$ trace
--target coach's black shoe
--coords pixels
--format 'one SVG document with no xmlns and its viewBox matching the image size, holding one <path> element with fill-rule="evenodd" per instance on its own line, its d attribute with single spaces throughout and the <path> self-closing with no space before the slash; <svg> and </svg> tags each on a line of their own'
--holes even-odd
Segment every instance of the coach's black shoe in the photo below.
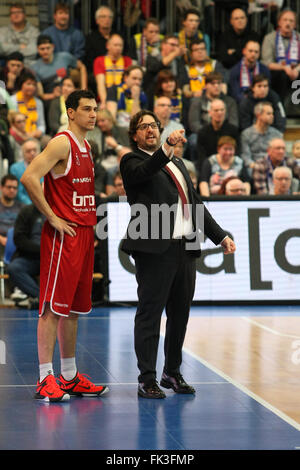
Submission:
<svg viewBox="0 0 300 470">
<path fill-rule="evenodd" d="M 154 379 L 153 381 L 145 383 L 139 383 L 138 386 L 138 396 L 145 398 L 159 399 L 164 398 L 166 397 L 165 393 L 160 389 L 156 381 Z"/>
<path fill-rule="evenodd" d="M 195 394 L 195 390 L 191 385 L 187 384 L 180 373 L 177 373 L 173 375 L 175 376 L 170 376 L 165 373 L 163 373 L 161 378 L 160 385 L 168 389 L 172 388 L 176 393 L 187 394 Z"/>
</svg>

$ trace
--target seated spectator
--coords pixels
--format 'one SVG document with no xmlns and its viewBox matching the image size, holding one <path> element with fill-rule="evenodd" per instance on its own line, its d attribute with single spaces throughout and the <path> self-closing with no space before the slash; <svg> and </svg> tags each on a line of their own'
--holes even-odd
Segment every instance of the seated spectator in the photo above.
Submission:
<svg viewBox="0 0 300 470">
<path fill-rule="evenodd" d="M 122 149 L 123 146 L 129 146 L 128 133 L 127 129 L 116 127 L 114 119 L 110 112 L 106 109 L 97 110 L 95 128 L 87 133 L 87 139 L 93 141 L 97 144 L 101 162 L 105 169 L 116 166 L 118 158 L 118 154 Z M 112 137 L 113 139 L 113 146 L 109 146 L 107 142 L 112 143 Z"/>
<path fill-rule="evenodd" d="M 299 77 L 300 65 L 300 33 L 295 30 L 297 21 L 295 12 L 289 9 L 283 9 L 278 16 L 278 29 L 269 33 L 264 37 L 262 47 L 262 62 L 271 70 L 271 86 L 278 94 L 284 105 L 287 98 L 289 99 L 291 91 L 291 83 Z"/>
<path fill-rule="evenodd" d="M 230 18 L 230 23 L 228 29 L 220 35 L 220 38 L 218 42 L 218 59 L 226 69 L 230 69 L 242 59 L 242 52 L 245 45 L 249 40 L 260 41 L 260 35 L 250 30 L 246 13 L 241 8 L 235 8 L 231 11 Z"/>
<path fill-rule="evenodd" d="M 55 98 L 60 95 L 61 90 L 60 85 L 62 79 L 70 74 L 72 69 L 78 70 L 80 86 L 83 89 L 87 88 L 87 74 L 85 65 L 73 55 L 68 52 L 54 52 L 54 45 L 50 36 L 40 35 L 37 41 L 37 47 L 40 58 L 32 65 L 32 69 L 35 73 L 38 81 L 38 93 L 41 99 L 46 102 Z"/>
<path fill-rule="evenodd" d="M 186 63 L 190 63 L 191 59 L 189 52 L 190 48 L 191 41 L 196 39 L 200 39 L 205 41 L 206 49 L 209 56 L 210 52 L 210 39 L 208 35 L 203 33 L 199 30 L 200 20 L 200 14 L 198 10 L 192 8 L 184 11 L 183 15 L 182 24 L 182 29 L 178 32 L 178 37 L 181 47 L 185 48 L 186 52 L 184 58 Z"/>
<path fill-rule="evenodd" d="M 99 56 L 94 60 L 93 70 L 96 82 L 98 96 L 100 100 L 100 107 L 102 108 L 106 107 L 107 97 L 107 89 L 113 85 L 117 86 L 121 84 L 124 71 L 132 64 L 132 60 L 129 56 L 123 55 L 124 42 L 122 37 L 118 34 L 113 34 L 107 41 L 107 55 Z"/>
<path fill-rule="evenodd" d="M 30 309 L 38 308 L 39 288 L 39 284 L 37 278 L 40 272 L 40 239 L 43 225 L 45 220 L 45 216 L 39 212 L 37 208 L 32 203 L 21 209 L 16 220 L 14 228 L 14 242 L 16 246 L 16 251 L 11 261 L 7 266 L 7 270 L 14 285 L 29 297 L 25 301 L 21 301 L 16 304 L 20 307 L 26 307 Z"/>
<path fill-rule="evenodd" d="M 191 133 L 188 137 L 187 152 L 191 160 L 195 160 L 196 158 L 195 154 L 197 146 L 197 133 L 204 125 L 209 123 L 211 118 L 209 112 L 211 103 L 213 100 L 218 98 L 224 101 L 226 108 L 226 115 L 225 119 L 231 124 L 237 127 L 239 126 L 238 109 L 235 100 L 231 97 L 223 93 L 222 88 L 222 75 L 216 72 L 212 72 L 206 76 L 206 84 L 201 97 L 195 97 L 191 99 L 188 114 L 188 126 Z"/>
<path fill-rule="evenodd" d="M 11 53 L 16 52 L 22 53 L 24 60 L 25 67 L 31 67 L 32 64 L 36 57 L 37 52 L 36 41 L 40 31 L 26 19 L 26 14 L 23 3 L 19 2 L 16 2 L 10 5 L 9 10 L 10 21 L 9 24 L 0 28 L 0 56 L 8 57 Z"/>
<path fill-rule="evenodd" d="M 104 195 L 99 199 L 95 200 L 100 204 L 111 202 L 119 202 L 121 196 L 122 197 L 126 196 L 126 193 L 124 188 L 123 181 L 121 173 L 118 171 L 114 174 L 113 179 L 113 189 L 108 196 Z"/>
<path fill-rule="evenodd" d="M 256 119 L 255 123 L 241 132 L 241 156 L 248 167 L 253 168 L 254 162 L 259 159 L 263 158 L 267 150 L 270 140 L 282 137 L 282 133 L 272 126 L 274 118 L 274 112 L 271 103 L 265 102 L 259 102 L 254 108 L 254 112 Z"/>
<path fill-rule="evenodd" d="M 168 97 L 171 101 L 171 112 L 170 119 L 180 122 L 182 121 L 183 111 L 183 105 L 182 92 L 178 85 L 176 78 L 170 70 L 165 69 L 160 71 L 157 77 L 157 80 L 154 92 L 155 96 L 155 99 L 164 96 Z"/>
<path fill-rule="evenodd" d="M 227 73 L 222 64 L 214 59 L 212 59 L 208 56 L 205 41 L 198 39 L 194 39 L 190 45 L 190 62 L 186 66 L 186 70 L 188 85 L 184 85 L 183 90 L 185 96 L 189 98 L 196 97 L 201 97 L 206 83 L 206 76 L 214 71 L 221 74 L 226 83 L 226 79 Z M 224 86 L 223 91 L 227 91 L 226 86 Z"/>
<path fill-rule="evenodd" d="M 91 153 L 93 158 L 94 166 L 94 174 L 95 196 L 106 197 L 108 193 L 112 192 L 114 188 L 108 188 L 108 176 L 107 172 L 103 166 L 101 160 L 96 142 L 89 139 L 89 143 L 91 147 Z"/>
<path fill-rule="evenodd" d="M 195 162 L 198 172 L 200 172 L 203 161 L 210 156 L 217 153 L 217 144 L 220 137 L 225 136 L 229 136 L 236 140 L 236 152 L 239 156 L 240 148 L 240 143 L 239 128 L 229 123 L 227 119 L 225 119 L 226 115 L 226 106 L 223 100 L 218 99 L 214 99 L 211 103 L 209 112 L 211 119 L 210 123 L 206 124 L 198 131 L 197 140 L 197 161 Z"/>
<path fill-rule="evenodd" d="M 114 32 L 112 29 L 112 26 L 114 18 L 114 14 L 112 10 L 107 5 L 102 5 L 96 10 L 95 15 L 95 21 L 97 25 L 97 30 L 93 31 L 87 35 L 86 39 L 85 48 L 85 57 L 84 62 L 86 65 L 88 72 L 93 72 L 93 67 L 94 61 L 98 56 L 102 56 L 106 55 L 107 51 L 106 47 L 107 41 Z"/>
<path fill-rule="evenodd" d="M 245 183 L 239 178 L 235 176 L 230 176 L 226 178 L 225 178 L 222 183 L 220 189 L 218 193 L 219 195 L 234 196 L 242 196 L 246 195 L 246 190 Z"/>
<path fill-rule="evenodd" d="M 143 79 L 143 69 L 138 65 L 130 65 L 124 72 L 122 82 L 120 85 L 111 87 L 107 89 L 107 101 L 106 108 L 110 111 L 118 126 L 123 127 L 128 129 L 130 120 L 132 116 L 142 109 L 147 107 L 147 98 L 141 87 Z"/>
<path fill-rule="evenodd" d="M 154 106 L 154 112 L 158 118 L 162 126 L 163 130 L 161 137 L 161 142 L 164 143 L 169 134 L 173 131 L 179 129 L 183 129 L 183 125 L 177 121 L 171 118 L 172 112 L 172 104 L 171 99 L 167 96 L 161 96 L 156 98 Z"/>
<path fill-rule="evenodd" d="M 15 107 L 19 112 L 26 116 L 26 122 L 25 131 L 32 137 L 40 140 L 42 148 L 44 147 L 49 140 L 49 138 L 46 134 L 46 127 L 43 102 L 37 97 L 36 98 L 37 82 L 35 76 L 29 70 L 21 74 L 19 82 L 19 87 L 17 93 L 11 97 Z"/>
<path fill-rule="evenodd" d="M 218 154 L 212 155 L 204 161 L 201 169 L 199 189 L 202 196 L 208 197 L 211 195 L 218 194 L 222 183 L 224 179 L 230 176 L 238 176 L 245 184 L 246 193 L 250 194 L 251 187 L 249 182 L 250 180 L 247 169 L 242 159 L 235 154 L 236 145 L 236 141 L 232 138 L 228 136 L 223 136 L 218 141 L 217 146 Z"/>
<path fill-rule="evenodd" d="M 292 176 L 292 170 L 288 167 L 283 166 L 279 166 L 274 169 L 273 174 L 273 181 L 274 195 L 283 196 L 281 195 L 297 194 L 299 191 L 299 183 L 300 185 L 299 179 L 294 179 Z"/>
<path fill-rule="evenodd" d="M 14 175 L 17 179 L 19 183 L 18 186 L 17 200 L 22 202 L 24 204 L 31 204 L 31 200 L 24 186 L 20 181 L 21 178 L 24 172 L 27 167 L 31 162 L 38 154 L 40 150 L 40 146 L 38 141 L 34 138 L 30 138 L 22 144 L 23 160 L 17 162 L 11 165 L 10 169 L 10 173 Z"/>
<path fill-rule="evenodd" d="M 50 133 L 53 135 L 64 130 L 68 128 L 68 119 L 66 111 L 65 102 L 70 93 L 72 93 L 77 87 L 78 89 L 78 84 L 70 77 L 66 77 L 62 79 L 60 87 L 61 89 L 60 95 L 55 98 L 50 102 L 48 118 L 48 123 Z"/>
<path fill-rule="evenodd" d="M 243 130 L 249 127 L 254 123 L 255 119 L 254 109 L 257 104 L 261 102 L 268 102 L 273 106 L 274 116 L 273 127 L 274 127 L 283 133 L 286 127 L 286 117 L 284 108 L 277 93 L 273 90 L 269 88 L 269 80 L 263 75 L 260 74 L 254 77 L 252 84 L 248 93 L 240 102 L 239 105 L 240 129 Z"/>
<path fill-rule="evenodd" d="M 7 238 L 7 233 L 9 229 L 13 227 L 18 214 L 21 209 L 23 205 L 21 202 L 16 199 L 18 190 L 18 179 L 14 175 L 10 174 L 6 174 L 1 180 L 1 186 L 0 209 L 0 256 L 2 260 Z"/>
<path fill-rule="evenodd" d="M 231 97 L 223 93 L 222 88 L 222 75 L 217 72 L 211 72 L 205 78 L 206 83 L 201 97 L 192 98 L 189 109 L 189 127 L 192 133 L 196 133 L 206 124 L 210 122 L 210 116 L 209 111 L 212 100 L 219 98 L 225 102 L 226 106 L 226 118 L 228 122 L 238 127 L 239 125 L 238 109 L 235 100 Z"/>
<path fill-rule="evenodd" d="M 24 142 L 30 138 L 30 136 L 26 131 L 26 116 L 18 111 L 10 110 L 8 113 L 8 119 L 10 127 L 9 128 L 9 137 L 10 145 L 12 149 L 14 156 L 14 162 L 20 161 L 23 157 L 22 155 L 22 151 L 21 147 Z"/>
<path fill-rule="evenodd" d="M 188 83 L 187 75 L 185 69 L 185 63 L 183 59 L 184 48 L 179 45 L 179 39 L 174 35 L 170 34 L 165 36 L 161 42 L 160 53 L 158 56 L 147 55 L 146 68 L 143 83 L 143 88 L 147 95 L 148 99 L 149 109 L 153 109 L 154 93 L 158 75 L 163 70 L 168 70 L 177 78 L 178 86 L 182 89 L 183 85 Z"/>
<path fill-rule="evenodd" d="M 191 177 L 194 185 L 195 182 L 195 178 L 196 180 L 195 189 L 197 189 L 197 173 L 195 165 L 193 162 L 185 158 L 184 159 L 185 146 L 182 142 L 178 142 L 173 148 L 174 154 L 173 152 L 173 156 L 176 158 L 180 158 L 183 162 L 191 176 L 191 173 L 193 176 L 193 178 Z"/>
<path fill-rule="evenodd" d="M 47 35 L 51 37 L 55 47 L 54 52 L 67 52 L 74 56 L 79 60 L 83 61 L 85 53 L 85 37 L 81 31 L 70 24 L 70 7 L 65 3 L 60 2 L 55 5 L 53 19 L 54 17 L 54 24 L 48 27 L 43 31 L 43 35 Z"/>
<path fill-rule="evenodd" d="M 246 43 L 246 44 L 242 52 L 243 56 L 241 60 L 231 69 L 229 79 L 229 93 L 238 103 L 243 97 L 247 96 L 247 92 L 249 91 L 254 78 L 259 74 L 264 74 L 267 80 L 270 78 L 270 73 L 267 67 L 259 61 L 260 51 L 260 43 L 255 41 L 251 40 Z"/>
<path fill-rule="evenodd" d="M 292 169 L 293 175 L 293 177 L 300 180 L 300 140 L 298 140 L 293 143 L 292 150 L 292 154 L 289 158 L 288 156 L 287 162 L 288 166 Z"/>
<path fill-rule="evenodd" d="M 106 140 L 106 145 L 117 153 L 117 159 L 115 164 L 114 165 L 110 165 L 107 169 L 108 178 L 107 185 L 107 194 L 110 195 L 111 193 L 111 189 L 114 185 L 113 180 L 114 182 L 114 177 L 116 173 L 120 171 L 120 164 L 121 160 L 125 154 L 131 152 L 131 148 L 119 145 L 113 137 L 107 137 Z M 101 162 L 104 167 L 105 164 L 105 160 Z"/>
<path fill-rule="evenodd" d="M 21 73 L 24 68 L 24 57 L 22 53 L 18 52 L 13 52 L 7 56 L 5 66 L 1 69 L 0 74 L 0 80 L 4 82 L 5 86 L 5 90 L 11 95 L 17 92 L 17 80 Z"/>
<path fill-rule="evenodd" d="M 281 138 L 275 138 L 269 141 L 266 155 L 262 158 L 258 159 L 253 166 L 252 178 L 253 182 L 253 186 L 256 194 L 262 195 L 265 194 L 274 194 L 273 172 L 276 167 L 287 166 L 286 155 L 286 146 L 284 140 Z"/>
<path fill-rule="evenodd" d="M 156 57 L 160 54 L 160 44 L 164 36 L 160 32 L 160 28 L 158 20 L 150 17 L 146 19 L 143 29 L 141 33 L 137 33 L 132 37 L 129 48 L 129 56 L 141 66 L 145 70 L 146 66 L 146 62 L 148 55 Z"/>
</svg>

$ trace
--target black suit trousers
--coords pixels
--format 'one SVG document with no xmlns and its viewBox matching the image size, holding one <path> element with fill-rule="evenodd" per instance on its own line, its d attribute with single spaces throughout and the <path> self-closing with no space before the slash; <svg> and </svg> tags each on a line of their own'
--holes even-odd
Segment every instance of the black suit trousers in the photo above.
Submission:
<svg viewBox="0 0 300 470">
<path fill-rule="evenodd" d="M 137 361 L 140 374 L 138 378 L 139 382 L 146 382 L 156 378 L 156 364 L 160 333 L 161 316 L 165 308 L 167 320 L 164 347 L 165 358 L 164 371 L 171 375 L 179 371 L 182 360 L 182 351 L 189 315 L 190 308 L 194 294 L 196 274 L 196 258 L 186 251 L 184 240 L 172 241 L 168 249 L 161 254 L 138 252 L 132 254 L 135 260 L 138 289 L 138 305 L 135 320 L 134 336 Z"/>
</svg>

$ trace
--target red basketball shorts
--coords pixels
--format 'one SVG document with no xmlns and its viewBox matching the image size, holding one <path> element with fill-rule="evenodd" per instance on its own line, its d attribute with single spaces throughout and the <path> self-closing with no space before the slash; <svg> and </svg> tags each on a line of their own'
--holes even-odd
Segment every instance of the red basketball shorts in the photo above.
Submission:
<svg viewBox="0 0 300 470">
<path fill-rule="evenodd" d="M 40 285 L 40 294 L 39 317 L 44 313 L 45 305 L 49 301 L 51 310 L 58 315 L 68 316 L 70 312 L 81 314 L 88 314 L 92 309 L 91 297 L 94 261 L 94 231 L 92 226 L 85 227 L 81 226 L 75 227 L 76 232 L 76 236 L 72 237 L 66 233 L 61 240 L 60 233 L 56 230 L 46 221 L 43 228 L 41 239 Z"/>
</svg>

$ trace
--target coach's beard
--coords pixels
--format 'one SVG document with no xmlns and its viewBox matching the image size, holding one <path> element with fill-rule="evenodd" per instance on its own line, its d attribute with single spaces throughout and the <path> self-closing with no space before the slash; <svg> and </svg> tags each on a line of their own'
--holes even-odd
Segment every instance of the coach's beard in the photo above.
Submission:
<svg viewBox="0 0 300 470">
<path fill-rule="evenodd" d="M 155 136 L 153 136 L 155 140 L 153 140 L 153 143 L 150 137 L 152 136 L 148 136 L 146 140 L 145 141 L 145 150 L 149 151 L 153 151 L 153 152 L 157 150 L 161 145 L 161 140 L 159 135 L 159 137 L 155 139 Z"/>
</svg>

